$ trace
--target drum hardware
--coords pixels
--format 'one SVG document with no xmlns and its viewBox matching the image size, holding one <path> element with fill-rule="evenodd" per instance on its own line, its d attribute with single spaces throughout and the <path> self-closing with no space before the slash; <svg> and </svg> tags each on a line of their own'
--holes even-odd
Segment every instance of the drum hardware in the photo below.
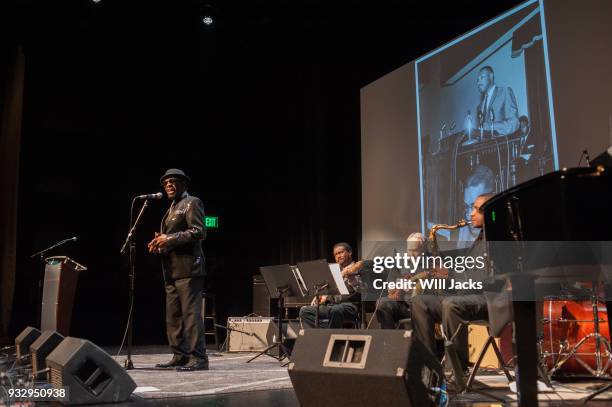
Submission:
<svg viewBox="0 0 612 407">
<path fill-rule="evenodd" d="M 608 319 L 600 316 L 600 307 L 595 283 L 591 290 L 589 306 L 577 296 L 551 297 L 544 302 L 544 313 L 548 312 L 548 317 L 542 319 L 545 328 L 544 335 L 540 342 L 540 355 L 544 365 L 549 367 L 548 376 L 552 377 L 555 373 L 575 374 L 582 368 L 591 375 L 599 378 L 610 377 L 609 370 L 612 365 L 612 350 L 609 337 L 601 332 L 600 323 L 607 323 Z M 592 313 L 592 319 L 586 319 L 585 312 L 589 312 L 588 307 Z M 559 317 L 554 317 L 553 313 L 560 313 Z"/>
</svg>

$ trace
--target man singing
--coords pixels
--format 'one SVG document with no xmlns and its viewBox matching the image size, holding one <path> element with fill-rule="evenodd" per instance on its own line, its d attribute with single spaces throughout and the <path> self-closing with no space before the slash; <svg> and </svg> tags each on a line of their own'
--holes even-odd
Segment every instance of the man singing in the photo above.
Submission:
<svg viewBox="0 0 612 407">
<path fill-rule="evenodd" d="M 175 367 L 180 371 L 208 370 L 209 363 L 206 353 L 203 321 L 201 315 L 204 280 L 203 254 L 201 241 L 205 236 L 203 204 L 200 199 L 189 195 L 186 190 L 191 179 L 180 169 L 168 169 L 160 180 L 171 205 L 161 221 L 161 233 L 156 233 L 154 238 L 148 245 L 148 250 L 161 256 L 166 295 L 166 325 L 168 340 L 174 355 L 170 362 L 157 364 L 156 367 L 166 368 Z"/>
</svg>

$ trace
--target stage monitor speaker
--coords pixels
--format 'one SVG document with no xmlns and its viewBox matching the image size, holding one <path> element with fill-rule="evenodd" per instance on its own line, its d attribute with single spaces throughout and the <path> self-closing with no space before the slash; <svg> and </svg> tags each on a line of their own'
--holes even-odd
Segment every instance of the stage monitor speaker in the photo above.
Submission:
<svg viewBox="0 0 612 407">
<path fill-rule="evenodd" d="M 40 330 L 33 327 L 27 327 L 16 337 L 15 341 L 16 351 L 16 355 L 18 359 L 29 354 L 31 345 L 41 334 Z"/>
<path fill-rule="evenodd" d="M 299 332 L 292 355 L 288 372 L 301 407 L 328 405 L 336 407 L 363 405 L 418 407 L 438 405 L 445 397 L 445 381 L 442 368 L 435 356 L 426 349 L 424 345 L 414 338 L 411 331 L 397 330 L 350 330 L 306 329 Z"/>
<path fill-rule="evenodd" d="M 47 379 L 47 374 L 42 372 L 37 374 L 36 372 L 46 369 L 46 359 L 49 354 L 64 340 L 64 336 L 55 331 L 47 330 L 42 333 L 32 344 L 30 347 L 30 352 L 32 356 L 32 370 L 37 379 Z"/>
<path fill-rule="evenodd" d="M 69 404 L 95 404 L 127 401 L 130 395 L 136 387 L 135 383 L 125 370 L 109 355 L 103 350 L 91 342 L 86 340 L 72 337 L 66 337 L 48 356 L 46 360 L 47 366 L 50 370 L 50 382 L 54 388 L 69 387 Z"/>
</svg>

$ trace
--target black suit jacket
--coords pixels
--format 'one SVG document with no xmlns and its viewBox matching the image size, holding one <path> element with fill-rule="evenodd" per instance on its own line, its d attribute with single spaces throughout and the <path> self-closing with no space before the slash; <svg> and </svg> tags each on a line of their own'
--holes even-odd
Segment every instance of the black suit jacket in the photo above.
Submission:
<svg viewBox="0 0 612 407">
<path fill-rule="evenodd" d="M 182 197 L 178 200 L 168 209 L 161 222 L 161 232 L 168 235 L 169 240 L 165 251 L 162 255 L 162 266 L 165 280 L 169 281 L 192 277 L 201 277 L 205 275 L 204 260 L 201 241 L 205 238 L 204 209 L 202 201 L 198 198 L 190 195 L 185 192 Z"/>
<path fill-rule="evenodd" d="M 496 86 L 494 90 L 486 112 L 484 112 L 484 129 L 494 131 L 500 135 L 508 135 L 514 133 L 519 129 L 518 110 L 515 95 L 510 87 L 502 87 Z M 477 108 L 477 112 L 483 112 L 484 93 Z"/>
</svg>

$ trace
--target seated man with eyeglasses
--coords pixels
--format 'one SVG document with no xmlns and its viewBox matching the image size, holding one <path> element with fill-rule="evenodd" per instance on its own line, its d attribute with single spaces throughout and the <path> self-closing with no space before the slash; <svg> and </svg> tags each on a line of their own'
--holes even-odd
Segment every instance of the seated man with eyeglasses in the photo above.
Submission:
<svg viewBox="0 0 612 407">
<path fill-rule="evenodd" d="M 412 324 L 416 337 L 433 352 L 435 352 L 435 333 L 434 329 L 435 323 L 441 323 L 446 337 L 450 339 L 454 335 L 461 323 L 480 320 L 488 320 L 487 302 L 483 290 L 499 291 L 499 287 L 487 286 L 485 282 L 482 289 L 463 289 L 455 291 L 450 295 L 418 295 L 413 298 L 411 303 L 412 313 Z M 485 243 L 482 232 L 484 221 L 482 206 L 495 194 L 482 194 L 475 199 L 470 216 L 473 228 L 481 231 L 466 255 L 476 258 L 485 254 Z M 467 370 L 468 363 L 467 328 L 459 331 L 454 341 L 458 356 L 464 370 Z M 488 274 L 485 269 L 460 273 L 454 272 L 452 278 L 459 281 L 476 278 L 483 282 L 489 278 Z"/>
</svg>

